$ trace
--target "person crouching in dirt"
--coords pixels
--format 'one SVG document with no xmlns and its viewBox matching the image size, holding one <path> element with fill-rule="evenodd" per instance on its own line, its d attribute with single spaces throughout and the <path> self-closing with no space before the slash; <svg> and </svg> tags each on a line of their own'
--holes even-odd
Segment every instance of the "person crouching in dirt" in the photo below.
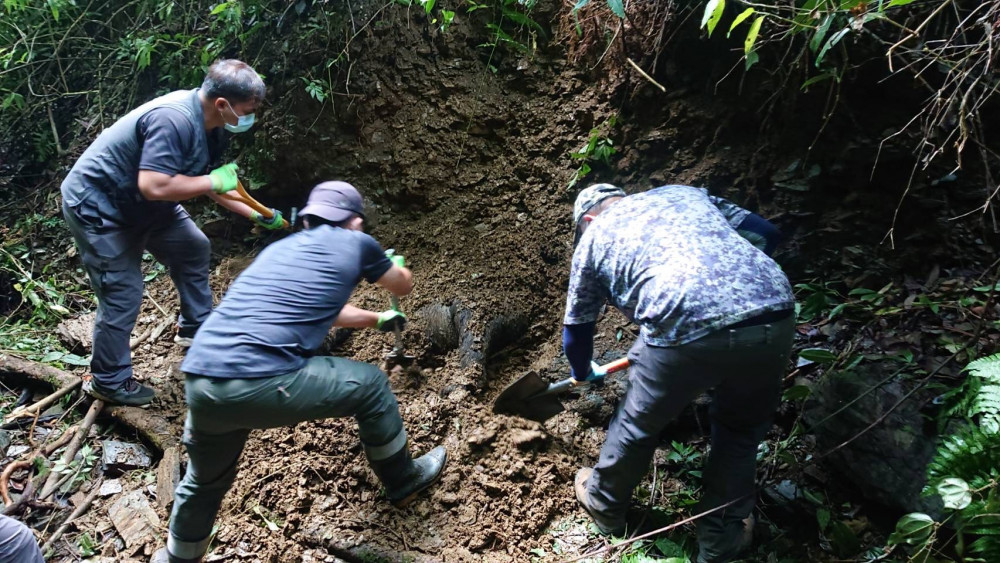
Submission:
<svg viewBox="0 0 1000 563">
<path fill-rule="evenodd" d="M 144 289 L 141 266 L 144 249 L 149 251 L 168 268 L 181 300 L 176 342 L 185 347 L 212 309 L 213 299 L 209 284 L 210 242 L 179 203 L 204 194 L 228 209 L 270 230 L 284 226 L 279 212 L 269 220 L 247 206 L 221 195 L 237 188 L 236 163 L 228 163 L 208 172 L 209 165 L 220 157 L 226 141 L 223 129 L 236 134 L 250 129 L 265 93 L 264 82 L 251 67 L 237 60 L 219 60 L 210 67 L 200 89 L 173 92 L 138 107 L 104 130 L 79 158 L 62 183 L 63 212 L 98 300 L 92 349 L 90 394 L 109 403 L 142 406 L 154 400 L 154 390 L 134 380 L 129 339 L 140 310 Z"/>
<path fill-rule="evenodd" d="M 640 328 L 641 335 L 630 351 L 629 387 L 614 413 L 596 467 L 580 469 L 575 480 L 575 496 L 604 534 L 622 535 L 626 530 L 626 513 L 633 491 L 647 471 L 662 429 L 702 392 L 713 387 L 711 449 L 703 475 L 702 511 L 732 503 L 698 520 L 699 563 L 728 561 L 750 542 L 757 449 L 770 427 L 794 336 L 794 299 L 788 279 L 770 256 L 739 235 L 738 229 L 770 252 L 777 245 L 777 230 L 766 220 L 727 201 L 709 196 L 706 190 L 687 186 L 666 186 L 629 196 L 616 186 L 601 184 L 584 188 L 575 201 L 574 214 L 577 242 L 572 262 L 563 333 L 564 347 L 575 382 L 598 378 L 591 364 L 595 323 L 607 298 Z"/>
<path fill-rule="evenodd" d="M 18 520 L 0 514 L 0 562 L 25 563 L 44 563 L 43 555 L 30 529 Z"/>
<path fill-rule="evenodd" d="M 187 417 L 183 440 L 190 459 L 187 471 L 175 493 L 167 546 L 168 561 L 199 561 L 206 553 L 216 514 L 237 473 L 238 459 L 251 430 L 284 426 L 318 418 L 354 416 L 368 461 L 385 488 L 388 500 L 397 507 L 405 506 L 440 477 L 446 460 L 445 448 L 440 445 L 416 460 L 411 458 L 398 405 L 384 372 L 372 365 L 338 357 L 313 356 L 332 326 L 389 330 L 405 325 L 406 317 L 398 311 L 372 312 L 346 304 L 355 286 L 364 278 L 401 297 L 412 291 L 412 276 L 399 256 L 387 257 L 376 240 L 361 231 L 364 219 L 362 197 L 352 185 L 342 182 L 324 182 L 313 188 L 303 213 L 306 230 L 269 245 L 235 281 L 196 335 L 181 368 L 186 375 Z"/>
</svg>

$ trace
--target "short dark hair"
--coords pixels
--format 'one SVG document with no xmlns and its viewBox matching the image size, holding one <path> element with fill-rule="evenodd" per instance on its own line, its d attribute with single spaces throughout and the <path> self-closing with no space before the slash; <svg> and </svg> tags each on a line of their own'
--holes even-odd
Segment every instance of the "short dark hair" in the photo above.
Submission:
<svg viewBox="0 0 1000 563">
<path fill-rule="evenodd" d="M 258 104 L 264 99 L 266 89 L 263 81 L 254 69 L 244 62 L 233 59 L 220 59 L 213 63 L 209 68 L 201 87 L 205 96 L 212 100 L 221 97 L 236 103 L 251 102 Z"/>
<path fill-rule="evenodd" d="M 356 214 L 352 214 L 348 219 L 336 222 L 330 221 L 319 216 L 311 214 L 302 216 L 307 229 L 312 229 L 322 225 L 326 225 L 334 227 L 345 228 L 348 223 L 355 217 L 360 216 Z"/>
</svg>

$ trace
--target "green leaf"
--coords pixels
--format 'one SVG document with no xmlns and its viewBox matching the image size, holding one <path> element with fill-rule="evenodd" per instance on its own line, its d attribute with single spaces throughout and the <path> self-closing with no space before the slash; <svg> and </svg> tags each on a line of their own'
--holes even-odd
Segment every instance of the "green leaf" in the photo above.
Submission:
<svg viewBox="0 0 1000 563">
<path fill-rule="evenodd" d="M 953 477 L 949 477 L 941 481 L 936 487 L 937 493 L 940 495 L 945 508 L 961 510 L 967 507 L 972 501 L 972 494 L 968 483 L 962 479 Z"/>
<path fill-rule="evenodd" d="M 818 55 L 815 63 L 815 67 L 819 67 L 827 52 L 833 47 L 851 30 L 848 26 L 831 36 Z"/>
<path fill-rule="evenodd" d="M 727 38 L 729 38 L 733 30 L 755 12 L 754 8 L 750 7 L 745 10 L 736 17 L 733 22 L 727 34 Z"/>
<path fill-rule="evenodd" d="M 745 68 L 747 71 L 759 61 L 759 56 L 755 50 L 745 56 L 746 61 Z"/>
<path fill-rule="evenodd" d="M 784 391 L 782 398 L 783 401 L 794 401 L 808 397 L 811 393 L 811 387 L 804 385 L 796 385 Z"/>
<path fill-rule="evenodd" d="M 228 8 L 230 2 L 224 2 L 219 4 L 211 10 L 210 15 L 214 16 L 219 14 Z"/>
<path fill-rule="evenodd" d="M 831 363 L 837 359 L 837 355 L 827 350 L 819 348 L 802 349 L 799 353 L 799 357 L 803 359 L 819 363 Z"/>
<path fill-rule="evenodd" d="M 891 0 L 886 7 L 889 8 L 897 6 L 904 6 L 910 4 L 916 0 Z"/>
<path fill-rule="evenodd" d="M 761 26 L 765 16 L 761 15 L 751 25 L 744 43 L 744 50 L 747 57 L 753 50 L 754 45 L 758 37 Z"/>
<path fill-rule="evenodd" d="M 607 0 L 609 6 L 613 13 L 620 18 L 624 19 L 625 15 L 623 0 Z"/>
<path fill-rule="evenodd" d="M 41 362 L 46 363 L 57 361 L 63 358 L 64 353 L 59 351 L 50 351 L 43 356 L 40 360 Z"/>
<path fill-rule="evenodd" d="M 706 5 L 705 12 L 702 20 L 701 27 L 705 29 L 706 25 L 710 37 L 725 10 L 725 0 L 709 0 Z"/>
<path fill-rule="evenodd" d="M 913 546 L 923 546 L 929 540 L 934 529 L 935 523 L 933 519 L 926 514 L 920 513 L 909 513 L 900 518 L 896 525 L 895 531 L 888 537 L 888 545 L 906 544 Z"/>
<path fill-rule="evenodd" d="M 581 9 L 590 3 L 590 0 L 580 0 L 573 6 L 572 10 L 574 13 Z"/>
<path fill-rule="evenodd" d="M 810 40 L 809 47 L 814 54 L 819 49 L 836 15 L 831 13 L 825 18 L 818 28 L 812 39 Z"/>
<path fill-rule="evenodd" d="M 817 521 L 821 531 L 825 531 L 830 523 L 831 515 L 830 511 L 824 508 L 818 508 L 816 512 Z"/>
</svg>

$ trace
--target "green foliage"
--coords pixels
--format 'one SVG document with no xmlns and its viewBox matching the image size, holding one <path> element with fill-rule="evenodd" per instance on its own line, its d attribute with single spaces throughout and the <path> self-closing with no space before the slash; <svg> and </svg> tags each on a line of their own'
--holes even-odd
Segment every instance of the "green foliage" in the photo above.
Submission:
<svg viewBox="0 0 1000 563">
<path fill-rule="evenodd" d="M 969 419 L 977 420 L 978 424 L 965 426 L 943 439 L 927 470 L 928 483 L 924 490 L 924 495 L 937 495 L 946 509 L 953 512 L 945 522 L 938 523 L 926 514 L 915 513 L 904 516 L 897 524 L 896 531 L 889 539 L 889 545 L 909 545 L 914 551 L 911 561 L 927 555 L 935 546 L 937 529 L 947 521 L 954 528 L 956 535 L 955 551 L 966 561 L 1000 561 L 1000 445 L 1000 430 L 997 426 L 997 406 L 1000 402 L 1000 393 L 997 384 L 1000 380 L 1000 353 L 970 363 L 967 367 L 971 379 L 981 380 L 981 384 L 960 388 L 972 398 L 961 403 L 970 407 L 966 413 Z"/>
<path fill-rule="evenodd" d="M 609 165 L 611 158 L 617 151 L 610 136 L 610 131 L 616 125 L 617 117 L 612 116 L 598 127 L 591 129 L 587 142 L 578 150 L 569 154 L 571 158 L 580 162 L 576 172 L 566 188 L 572 189 L 579 181 L 587 176 L 592 170 L 594 164 Z"/>
<path fill-rule="evenodd" d="M 78 554 L 83 558 L 91 557 L 97 554 L 99 546 L 90 535 L 89 533 L 83 532 L 77 536 L 76 541 Z"/>
<path fill-rule="evenodd" d="M 489 49 L 491 55 L 488 64 L 491 71 L 496 72 L 497 68 L 492 64 L 493 56 L 499 48 L 505 47 L 523 55 L 530 55 L 536 50 L 536 37 L 547 37 L 543 27 L 530 16 L 537 0 L 492 0 L 481 3 L 474 0 L 466 0 L 468 4 L 467 13 L 471 13 L 483 10 L 492 12 L 492 19 L 485 25 L 491 38 L 478 46 Z"/>
<path fill-rule="evenodd" d="M 625 17 L 625 8 L 623 0 L 606 0 L 608 8 L 618 17 L 624 19 Z M 590 4 L 591 0 L 578 0 L 576 4 L 574 5 L 572 10 L 574 15 L 580 10 Z"/>
<path fill-rule="evenodd" d="M 71 491 L 86 481 L 88 476 L 94 468 L 97 458 L 97 454 L 89 444 L 84 444 L 80 449 L 77 457 L 72 460 L 68 464 L 59 459 L 53 466 L 51 471 L 64 477 L 69 476 L 59 489 L 64 493 Z"/>
</svg>

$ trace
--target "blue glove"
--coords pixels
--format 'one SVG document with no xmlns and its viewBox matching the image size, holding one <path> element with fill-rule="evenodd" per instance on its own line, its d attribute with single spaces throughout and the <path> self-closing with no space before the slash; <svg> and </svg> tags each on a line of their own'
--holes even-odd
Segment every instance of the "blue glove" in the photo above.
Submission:
<svg viewBox="0 0 1000 563">
<path fill-rule="evenodd" d="M 607 372 L 598 364 L 592 360 L 589 374 L 583 379 L 578 378 L 571 368 L 571 375 L 575 386 L 583 385 L 588 383 L 597 386 L 603 385 Z"/>
</svg>

